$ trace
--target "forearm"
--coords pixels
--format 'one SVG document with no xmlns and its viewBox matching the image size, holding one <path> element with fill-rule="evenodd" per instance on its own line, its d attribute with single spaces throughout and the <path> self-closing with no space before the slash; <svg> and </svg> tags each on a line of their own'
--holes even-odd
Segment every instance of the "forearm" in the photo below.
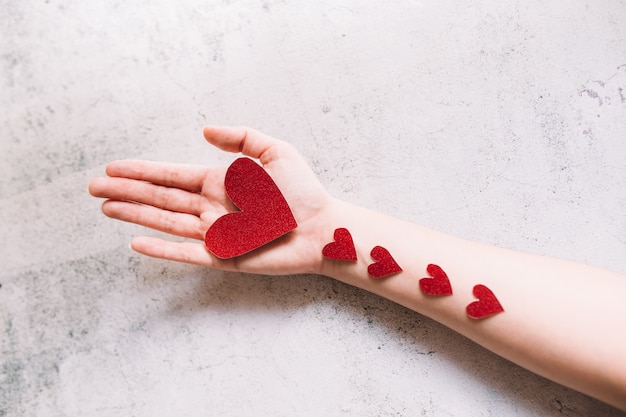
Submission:
<svg viewBox="0 0 626 417">
<path fill-rule="evenodd" d="M 353 237 L 358 259 L 354 262 L 324 259 L 321 265 L 322 273 L 382 296 L 438 321 L 502 356 L 532 371 L 626 410 L 626 276 L 575 263 L 493 247 L 453 237 L 352 205 L 335 201 L 328 227 L 328 241 L 332 240 L 332 231 L 341 227 L 348 229 Z M 505 311 L 494 316 L 477 320 L 467 316 L 466 307 L 475 300 L 473 289 L 476 284 L 483 284 L 493 291 Z M 367 274 L 367 266 L 373 262 L 369 251 L 377 245 L 384 246 L 403 269 L 400 273 L 376 280 Z M 449 277 L 453 293 L 445 296 L 427 295 L 419 288 L 419 279 L 429 276 L 426 270 L 429 264 L 439 265 Z"/>
</svg>

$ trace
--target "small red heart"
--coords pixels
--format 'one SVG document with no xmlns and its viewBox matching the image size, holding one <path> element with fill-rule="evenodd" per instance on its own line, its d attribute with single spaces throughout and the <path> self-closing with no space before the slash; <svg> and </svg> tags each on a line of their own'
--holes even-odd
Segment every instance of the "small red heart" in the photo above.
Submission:
<svg viewBox="0 0 626 417">
<path fill-rule="evenodd" d="M 479 300 L 469 304 L 466 309 L 467 314 L 470 318 L 477 319 L 481 319 L 503 312 L 504 310 L 497 298 L 490 289 L 481 284 L 474 286 L 473 295 Z"/>
<path fill-rule="evenodd" d="M 334 242 L 331 242 L 324 246 L 322 253 L 324 257 L 335 260 L 350 261 L 357 261 L 357 255 L 351 234 L 346 228 L 339 228 L 334 231 Z"/>
<path fill-rule="evenodd" d="M 249 158 L 239 158 L 232 163 L 226 173 L 224 184 L 227 195 L 241 211 L 227 214 L 217 219 L 206 232 L 205 239 L 205 244 L 208 250 L 216 256 L 223 259 L 240 256 L 264 245 L 276 239 L 297 227 L 295 219 L 284 197 L 272 179 L 263 168 Z"/>
<path fill-rule="evenodd" d="M 375 263 L 370 264 L 368 267 L 368 272 L 372 277 L 377 279 L 401 272 L 402 268 L 397 263 L 391 255 L 388 250 L 380 246 L 375 246 L 372 250 L 370 254 Z"/>
<path fill-rule="evenodd" d="M 419 280 L 419 285 L 421 290 L 428 295 L 445 296 L 453 294 L 451 285 L 448 276 L 440 266 L 433 264 L 429 264 L 427 267 L 427 273 L 433 277 L 431 278 L 426 277 Z"/>
</svg>

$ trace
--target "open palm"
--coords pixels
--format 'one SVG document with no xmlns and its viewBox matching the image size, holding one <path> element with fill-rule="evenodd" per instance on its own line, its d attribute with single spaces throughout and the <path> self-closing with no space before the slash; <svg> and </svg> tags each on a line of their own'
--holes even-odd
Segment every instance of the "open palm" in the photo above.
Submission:
<svg viewBox="0 0 626 417">
<path fill-rule="evenodd" d="M 218 259 L 204 247 L 204 235 L 213 222 L 224 214 L 237 210 L 226 194 L 224 187 L 226 167 L 212 167 L 133 160 L 112 161 L 106 168 L 107 176 L 90 181 L 89 190 L 92 195 L 106 199 L 101 210 L 109 217 L 141 225 L 187 239 L 180 241 L 172 241 L 151 237 L 136 237 L 131 244 L 133 249 L 148 256 L 208 266 L 225 270 L 267 274 L 314 273 L 320 272 L 321 248 L 330 235 L 328 220 L 333 200 L 318 181 L 300 154 L 289 144 L 248 128 L 206 127 L 203 133 L 208 142 L 225 151 L 236 152 L 259 160 L 284 195 L 298 224 L 298 228 L 273 242 L 245 255 L 229 259 Z"/>
</svg>

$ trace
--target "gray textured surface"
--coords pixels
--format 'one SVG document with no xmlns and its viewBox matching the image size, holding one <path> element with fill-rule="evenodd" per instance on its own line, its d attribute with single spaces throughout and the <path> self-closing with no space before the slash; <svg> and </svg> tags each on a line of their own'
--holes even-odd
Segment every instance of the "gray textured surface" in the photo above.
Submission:
<svg viewBox="0 0 626 417">
<path fill-rule="evenodd" d="M 199 163 L 227 163 L 234 157 L 211 150 L 199 135 L 204 123 L 247 124 L 295 143 L 332 193 L 354 202 L 455 234 L 511 248 L 577 260 L 626 273 L 626 3 L 622 1 L 522 2 L 509 1 L 365 2 L 354 0 L 307 2 L 265 1 L 36 1 L 0 0 L 0 231 L 0 373 L 0 416 L 249 416 L 349 415 L 358 416 L 620 416 L 624 413 L 520 369 L 433 322 L 379 298 L 322 277 L 271 277 L 230 274 L 139 257 L 127 248 L 129 239 L 143 229 L 107 220 L 85 190 L 89 179 L 102 173 L 107 160 L 126 157 Z"/>
</svg>

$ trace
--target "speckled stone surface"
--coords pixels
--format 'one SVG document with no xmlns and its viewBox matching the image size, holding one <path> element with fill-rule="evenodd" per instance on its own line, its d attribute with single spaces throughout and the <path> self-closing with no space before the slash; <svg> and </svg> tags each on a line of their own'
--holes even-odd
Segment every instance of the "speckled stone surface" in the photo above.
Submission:
<svg viewBox="0 0 626 417">
<path fill-rule="evenodd" d="M 624 416 L 622 412 L 527 372 L 428 319 L 360 290 L 318 276 L 274 277 L 233 274 L 140 257 L 127 248 L 132 236 L 151 232 L 105 218 L 86 190 L 89 179 L 102 173 L 106 162 L 120 157 L 194 163 L 227 164 L 235 158 L 212 149 L 200 137 L 203 124 L 246 124 L 289 141 L 301 150 L 330 192 L 347 200 L 444 231 L 501 246 L 580 261 L 626 273 L 626 3 L 622 1 L 397 1 L 393 2 L 244 0 L 160 2 L 156 1 L 0 0 L 0 293 L 0 416 L 598 416 Z"/>
</svg>

